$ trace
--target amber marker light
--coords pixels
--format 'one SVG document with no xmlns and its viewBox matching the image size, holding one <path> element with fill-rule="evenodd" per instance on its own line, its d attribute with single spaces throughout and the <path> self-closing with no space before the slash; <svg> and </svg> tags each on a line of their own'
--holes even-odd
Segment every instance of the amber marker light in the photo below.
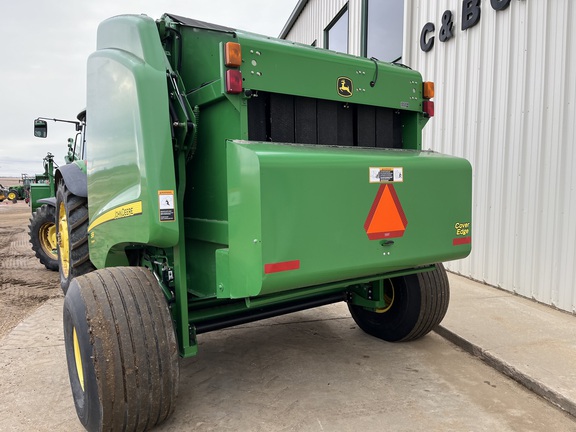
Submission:
<svg viewBox="0 0 576 432">
<path fill-rule="evenodd" d="M 426 99 L 430 99 L 434 97 L 434 82 L 423 82 L 423 97 Z"/>
<path fill-rule="evenodd" d="M 225 66 L 230 67 L 238 67 L 242 64 L 242 60 L 241 45 L 235 42 L 227 42 L 225 45 Z"/>
</svg>

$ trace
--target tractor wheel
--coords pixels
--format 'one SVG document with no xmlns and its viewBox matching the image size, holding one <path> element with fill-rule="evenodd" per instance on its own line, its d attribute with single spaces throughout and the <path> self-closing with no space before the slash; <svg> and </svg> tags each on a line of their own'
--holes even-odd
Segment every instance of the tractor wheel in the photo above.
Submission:
<svg viewBox="0 0 576 432">
<path fill-rule="evenodd" d="M 127 431 L 146 430 L 167 419 L 173 411 L 177 394 L 179 376 L 177 343 L 170 313 L 165 297 L 154 275 L 143 267 L 112 267 L 95 271 L 73 279 L 65 297 L 63 317 L 65 349 L 72 392 L 77 414 L 81 422 L 88 431 L 117 430 Z"/>
<path fill-rule="evenodd" d="M 14 202 L 12 203 L 16 203 L 18 198 L 18 194 L 16 190 L 9 190 L 7 197 L 8 200 Z"/>
<path fill-rule="evenodd" d="M 391 303 L 385 310 L 376 312 L 367 310 L 360 306 L 348 304 L 349 309 L 354 320 L 362 330 L 371 335 L 390 342 L 415 340 L 427 334 L 439 324 L 445 316 L 449 302 L 449 285 L 445 269 L 440 262 L 433 271 L 393 278 L 386 281 L 385 295 Z"/>
<path fill-rule="evenodd" d="M 86 198 L 77 196 L 69 191 L 64 182 L 60 182 L 56 196 L 56 229 L 61 287 L 65 294 L 73 278 L 85 274 L 95 269 L 89 258 L 88 231 L 88 207 Z"/>
<path fill-rule="evenodd" d="M 30 219 L 29 232 L 30 242 L 37 258 L 47 269 L 55 271 L 58 270 L 58 257 L 56 236 L 55 211 L 55 207 L 44 204 L 33 213 Z"/>
</svg>

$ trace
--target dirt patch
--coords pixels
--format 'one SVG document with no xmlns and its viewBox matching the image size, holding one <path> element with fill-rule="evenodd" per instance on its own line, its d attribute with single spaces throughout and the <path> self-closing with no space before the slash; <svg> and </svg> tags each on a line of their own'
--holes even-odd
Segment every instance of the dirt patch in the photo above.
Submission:
<svg viewBox="0 0 576 432">
<path fill-rule="evenodd" d="M 31 213 L 30 207 L 22 200 L 15 204 L 5 201 L 0 204 L 0 338 L 9 333 L 20 321 L 28 316 L 33 312 L 44 302 L 49 299 L 63 296 L 59 284 L 59 277 L 58 272 L 47 270 L 36 258 L 29 242 L 28 226 Z"/>
<path fill-rule="evenodd" d="M 19 180 L 21 180 L 17 177 L 0 177 L 0 185 L 2 185 L 5 187 L 16 186 L 20 184 Z"/>
</svg>

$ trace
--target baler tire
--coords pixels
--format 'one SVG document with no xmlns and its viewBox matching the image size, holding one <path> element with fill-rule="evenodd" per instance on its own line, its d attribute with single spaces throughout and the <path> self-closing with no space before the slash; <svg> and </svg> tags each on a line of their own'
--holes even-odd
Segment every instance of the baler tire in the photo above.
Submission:
<svg viewBox="0 0 576 432">
<path fill-rule="evenodd" d="M 63 315 L 65 348 L 71 388 L 78 417 L 85 428 L 89 431 L 111 430 L 140 431 L 149 429 L 167 419 L 173 411 L 177 395 L 179 374 L 179 357 L 174 328 L 166 299 L 154 275 L 147 269 L 140 267 L 112 267 L 95 271 L 73 279 L 65 297 Z"/>
<path fill-rule="evenodd" d="M 29 241 L 36 256 L 39 260 L 48 270 L 58 271 L 58 258 L 56 238 L 56 226 L 55 222 L 56 214 L 54 206 L 44 204 L 35 211 L 30 218 L 29 231 Z"/>
<path fill-rule="evenodd" d="M 87 273 L 96 269 L 89 258 L 88 231 L 88 226 L 89 220 L 87 199 L 84 197 L 80 197 L 70 192 L 65 183 L 60 181 L 56 195 L 56 232 L 58 244 L 58 253 L 61 287 L 65 295 L 73 278 Z"/>
<path fill-rule="evenodd" d="M 442 264 L 438 262 L 435 269 L 430 271 L 390 279 L 394 290 L 394 298 L 389 308 L 383 313 L 374 312 L 348 302 L 349 310 L 354 320 L 361 329 L 371 335 L 390 342 L 410 341 L 422 337 L 438 326 L 446 314 L 449 303 L 449 284 L 445 269 Z"/>
</svg>

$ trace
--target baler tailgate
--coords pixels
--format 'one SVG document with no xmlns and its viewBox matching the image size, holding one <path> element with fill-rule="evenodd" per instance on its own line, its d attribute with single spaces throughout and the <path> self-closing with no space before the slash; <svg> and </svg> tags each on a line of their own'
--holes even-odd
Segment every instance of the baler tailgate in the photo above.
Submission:
<svg viewBox="0 0 576 432">
<path fill-rule="evenodd" d="M 237 141 L 228 141 L 228 156 L 229 248 L 225 265 L 217 266 L 217 282 L 225 287 L 218 296 L 235 298 L 268 294 L 308 286 L 381 274 L 407 268 L 465 257 L 470 251 L 471 167 L 466 160 L 423 151 L 370 149 Z M 468 231 L 456 227 L 468 226 Z"/>
</svg>

